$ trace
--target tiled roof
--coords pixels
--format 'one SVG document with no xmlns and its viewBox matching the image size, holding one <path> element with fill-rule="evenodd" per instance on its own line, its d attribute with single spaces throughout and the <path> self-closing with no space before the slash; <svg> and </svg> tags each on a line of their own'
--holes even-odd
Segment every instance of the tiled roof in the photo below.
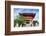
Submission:
<svg viewBox="0 0 46 36">
<path fill-rule="evenodd" d="M 19 14 L 24 16 L 27 17 L 27 16 L 30 17 L 34 18 L 36 14 L 37 13 L 19 13 Z"/>
</svg>

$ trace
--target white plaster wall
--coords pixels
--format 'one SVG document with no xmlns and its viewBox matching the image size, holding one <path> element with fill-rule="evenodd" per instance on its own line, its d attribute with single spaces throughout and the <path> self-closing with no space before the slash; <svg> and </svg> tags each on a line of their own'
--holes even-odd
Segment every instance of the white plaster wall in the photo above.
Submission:
<svg viewBox="0 0 46 36">
<path fill-rule="evenodd" d="M 5 36 L 5 2 L 4 4 L 5 1 L 4 0 L 0 0 L 0 36 Z M 46 36 L 46 22 L 45 24 L 45 33 L 35 34 L 30 34 L 18 35 L 6 35 L 9 36 Z M 44 2 L 45 4 L 45 16 L 46 14 L 46 0 L 11 0 L 14 1 L 23 1 L 34 2 Z M 46 16 L 44 17 L 46 18 Z M 46 19 L 44 20 L 46 21 Z"/>
</svg>

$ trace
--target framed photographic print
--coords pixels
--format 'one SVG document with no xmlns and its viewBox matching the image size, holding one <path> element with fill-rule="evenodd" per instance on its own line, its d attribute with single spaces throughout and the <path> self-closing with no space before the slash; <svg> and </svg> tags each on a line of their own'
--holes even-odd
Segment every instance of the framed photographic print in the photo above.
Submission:
<svg viewBox="0 0 46 36">
<path fill-rule="evenodd" d="M 40 33 L 44 33 L 45 31 L 45 8 L 44 3 L 40 3 L 32 2 L 26 2 L 14 1 L 5 1 L 5 34 L 8 35 L 12 35 L 23 34 L 27 34 Z"/>
</svg>

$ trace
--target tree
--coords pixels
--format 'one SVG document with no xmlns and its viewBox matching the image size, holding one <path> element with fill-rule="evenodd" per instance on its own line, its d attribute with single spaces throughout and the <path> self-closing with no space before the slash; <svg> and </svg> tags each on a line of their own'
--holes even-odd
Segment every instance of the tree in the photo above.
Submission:
<svg viewBox="0 0 46 36">
<path fill-rule="evenodd" d="M 37 21 L 33 21 L 33 25 L 36 26 L 36 22 L 38 26 L 39 22 L 36 20 Z"/>
<path fill-rule="evenodd" d="M 14 18 L 14 26 L 15 28 L 17 22 L 18 23 L 19 28 L 21 24 L 23 28 L 23 25 L 26 25 L 24 24 L 25 22 L 24 16 L 20 15 L 18 15 L 17 15 L 15 20 Z"/>
</svg>

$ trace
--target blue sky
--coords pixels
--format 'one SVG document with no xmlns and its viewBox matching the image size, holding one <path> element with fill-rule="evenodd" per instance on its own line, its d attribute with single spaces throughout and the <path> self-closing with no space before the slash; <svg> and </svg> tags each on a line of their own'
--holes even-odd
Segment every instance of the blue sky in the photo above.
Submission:
<svg viewBox="0 0 46 36">
<path fill-rule="evenodd" d="M 14 8 L 14 16 L 18 15 L 18 13 L 36 13 L 36 15 L 34 19 L 38 20 L 39 18 L 39 9 L 35 9 L 27 8 Z"/>
<path fill-rule="evenodd" d="M 39 12 L 39 9 L 35 9 L 25 8 L 14 8 L 14 10 L 15 12 L 13 13 L 18 13 L 16 12 L 21 13 L 34 13 L 35 11 L 35 13 Z"/>
</svg>

